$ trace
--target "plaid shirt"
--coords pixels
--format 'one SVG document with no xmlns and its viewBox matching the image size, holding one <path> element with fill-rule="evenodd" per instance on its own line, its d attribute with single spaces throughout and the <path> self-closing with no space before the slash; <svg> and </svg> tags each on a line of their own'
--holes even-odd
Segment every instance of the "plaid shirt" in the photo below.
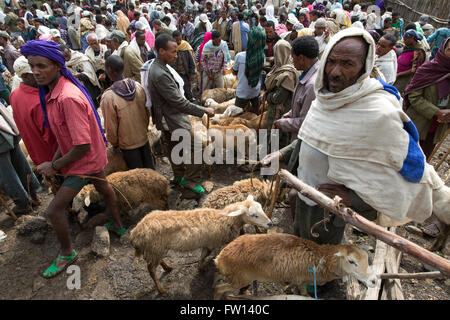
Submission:
<svg viewBox="0 0 450 320">
<path fill-rule="evenodd" d="M 182 35 L 183 35 L 185 40 L 190 41 L 193 35 L 194 31 L 194 26 L 191 22 L 187 22 L 187 23 L 183 25 L 182 31 Z"/>
<path fill-rule="evenodd" d="M 224 55 L 222 50 L 219 50 L 214 53 L 210 53 L 208 54 L 202 53 L 201 62 L 204 70 L 206 70 L 214 74 L 222 71 L 226 71 L 226 65 L 224 62 Z"/>
</svg>

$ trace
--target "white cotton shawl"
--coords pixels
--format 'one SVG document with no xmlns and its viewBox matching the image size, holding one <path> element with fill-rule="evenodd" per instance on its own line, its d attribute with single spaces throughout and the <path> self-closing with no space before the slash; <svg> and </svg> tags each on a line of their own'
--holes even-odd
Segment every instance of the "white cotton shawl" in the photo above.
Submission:
<svg viewBox="0 0 450 320">
<path fill-rule="evenodd" d="M 66 66 L 72 74 L 77 74 L 81 69 L 81 73 L 85 74 L 88 78 L 92 85 L 102 88 L 101 87 L 99 82 L 93 65 L 87 56 L 77 51 L 71 50 L 71 59 L 68 61 L 66 61 Z"/>
<path fill-rule="evenodd" d="M 375 63 L 375 65 L 379 68 L 380 72 L 384 75 L 385 78 L 387 83 L 392 84 L 396 81 L 397 69 L 398 66 L 397 61 L 397 56 L 394 50 L 390 50 L 388 53 L 383 56 L 376 56 Z"/>
<path fill-rule="evenodd" d="M 383 89 L 383 85 L 377 80 L 369 77 L 374 65 L 375 51 L 375 43 L 367 31 L 357 28 L 348 28 L 336 34 L 325 49 L 319 68 L 315 84 L 315 98 L 299 132 L 298 137 L 309 145 L 328 156 L 329 162 L 328 178 L 353 190 L 368 204 L 379 212 L 399 221 L 403 221 L 407 217 L 416 221 L 422 222 L 431 215 L 433 206 L 433 189 L 442 188 L 443 183 L 432 166 L 425 164 L 425 169 L 420 183 L 410 183 L 399 173 L 408 154 L 409 135 L 403 128 L 404 122 L 410 122 L 409 117 L 403 112 L 401 104 L 397 98 Z M 324 86 L 324 71 L 327 58 L 334 46 L 343 38 L 361 36 L 369 45 L 365 72 L 355 84 L 337 93 L 329 92 Z"/>
<path fill-rule="evenodd" d="M 266 16 L 267 21 L 273 21 L 275 26 L 275 28 L 278 24 L 278 20 L 275 18 L 274 13 L 274 6 L 272 5 L 268 5 L 266 9 L 266 13 L 265 18 Z"/>
</svg>

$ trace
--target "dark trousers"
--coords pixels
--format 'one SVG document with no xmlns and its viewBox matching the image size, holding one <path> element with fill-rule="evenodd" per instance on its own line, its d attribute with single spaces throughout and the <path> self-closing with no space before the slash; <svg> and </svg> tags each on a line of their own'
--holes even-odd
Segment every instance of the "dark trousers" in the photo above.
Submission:
<svg viewBox="0 0 450 320">
<path fill-rule="evenodd" d="M 193 101 L 193 97 L 191 83 L 188 76 L 186 75 L 180 75 L 182 78 L 184 82 L 184 86 L 183 87 L 184 91 L 184 95 L 186 99 L 192 102 Z"/>
<path fill-rule="evenodd" d="M 146 168 L 155 169 L 152 153 L 150 148 L 149 141 L 141 147 L 135 149 L 129 150 L 125 150 L 121 149 L 124 156 L 125 161 L 129 169 Z"/>
<path fill-rule="evenodd" d="M 251 99 L 242 99 L 238 97 L 236 97 L 235 101 L 235 105 L 239 107 L 244 109 L 247 112 L 252 112 L 256 114 L 259 114 L 259 110 L 260 106 L 259 96 L 256 97 Z M 249 103 L 250 101 L 251 107 L 248 107 Z"/>
<path fill-rule="evenodd" d="M 15 136 L 14 143 L 15 145 L 13 149 L 6 152 L 0 153 L 0 168 L 1 172 L 0 177 L 0 189 L 3 189 L 9 197 L 11 197 L 16 205 L 25 206 L 29 205 L 31 199 L 28 194 L 28 187 L 29 185 L 31 195 L 33 195 L 40 191 L 41 187 L 27 160 L 19 145 L 20 138 Z"/>
</svg>

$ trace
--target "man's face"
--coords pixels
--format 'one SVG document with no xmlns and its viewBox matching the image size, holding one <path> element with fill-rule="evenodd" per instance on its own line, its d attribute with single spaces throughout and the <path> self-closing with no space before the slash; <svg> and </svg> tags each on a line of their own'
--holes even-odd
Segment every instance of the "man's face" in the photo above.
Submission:
<svg viewBox="0 0 450 320">
<path fill-rule="evenodd" d="M 272 26 L 268 27 L 266 25 L 265 30 L 267 38 L 273 38 L 274 34 L 274 28 Z"/>
<path fill-rule="evenodd" d="M 317 20 L 318 18 L 318 16 L 314 14 L 310 14 L 310 18 L 312 22 L 313 20 L 313 22 Z"/>
<path fill-rule="evenodd" d="M 155 24 L 154 23 L 154 28 L 157 32 L 162 30 L 163 29 L 162 26 Z"/>
<path fill-rule="evenodd" d="M 376 46 L 376 54 L 381 57 L 388 53 L 391 49 L 392 50 L 391 42 L 383 37 L 382 37 Z"/>
<path fill-rule="evenodd" d="M 136 42 L 137 42 L 139 46 L 144 46 L 145 44 L 145 34 L 143 34 L 138 37 L 136 37 Z"/>
<path fill-rule="evenodd" d="M 227 16 L 227 12 L 226 11 L 222 11 L 221 14 L 222 19 L 225 20 L 226 20 Z"/>
<path fill-rule="evenodd" d="M 302 55 L 298 56 L 291 50 L 291 55 L 293 62 L 294 65 L 297 70 L 302 71 L 304 70 L 303 65 L 304 61 L 304 57 Z"/>
<path fill-rule="evenodd" d="M 206 6 L 207 11 L 211 11 L 212 9 L 212 4 L 211 3 L 207 3 Z"/>
<path fill-rule="evenodd" d="M 98 52 L 100 50 L 100 46 L 98 40 L 98 39 L 88 37 L 88 41 L 87 39 L 88 44 L 94 51 Z"/>
<path fill-rule="evenodd" d="M 189 21 L 189 17 L 188 16 L 184 16 L 183 21 L 185 24 Z"/>
<path fill-rule="evenodd" d="M 63 53 L 64 53 L 65 61 L 69 61 L 71 58 L 71 51 L 69 49 L 65 49 Z"/>
<path fill-rule="evenodd" d="M 292 31 L 293 27 L 293 25 L 291 23 L 287 22 L 286 23 L 286 29 L 287 27 L 288 31 Z"/>
<path fill-rule="evenodd" d="M 218 38 L 212 38 L 213 45 L 215 46 L 219 46 L 221 42 L 221 37 L 216 37 Z"/>
<path fill-rule="evenodd" d="M 171 65 L 174 64 L 177 58 L 177 50 L 178 46 L 176 42 L 170 41 L 167 44 L 167 50 L 163 49 L 160 49 L 158 53 L 158 57 L 166 63 Z"/>
<path fill-rule="evenodd" d="M 391 20 L 385 20 L 383 24 L 384 26 L 384 28 L 389 28 L 393 21 Z"/>
<path fill-rule="evenodd" d="M 25 27 L 24 23 L 23 23 L 20 21 L 18 21 L 17 24 L 18 27 L 23 30 L 25 29 Z"/>
<path fill-rule="evenodd" d="M 345 38 L 337 43 L 333 48 L 327 58 L 324 73 L 324 83 L 326 88 L 331 92 L 336 93 L 341 91 L 354 84 L 364 72 L 364 65 L 366 50 L 361 38 L 352 37 L 350 38 Z"/>
<path fill-rule="evenodd" d="M 41 56 L 28 56 L 28 62 L 38 85 L 46 86 L 54 82 L 60 74 L 61 67 L 56 63 L 49 59 Z"/>
<path fill-rule="evenodd" d="M 171 22 L 170 20 L 165 20 L 166 21 L 162 22 L 166 24 L 166 26 L 169 26 Z"/>
<path fill-rule="evenodd" d="M 173 38 L 175 39 L 178 46 L 181 44 L 182 40 L 182 36 L 180 35 Z"/>
<path fill-rule="evenodd" d="M 448 41 L 444 50 L 444 52 L 445 56 L 450 58 L 450 41 Z"/>
<path fill-rule="evenodd" d="M 326 30 L 326 27 L 317 27 L 316 25 L 315 30 L 315 35 L 318 36 L 322 36 Z"/>
</svg>

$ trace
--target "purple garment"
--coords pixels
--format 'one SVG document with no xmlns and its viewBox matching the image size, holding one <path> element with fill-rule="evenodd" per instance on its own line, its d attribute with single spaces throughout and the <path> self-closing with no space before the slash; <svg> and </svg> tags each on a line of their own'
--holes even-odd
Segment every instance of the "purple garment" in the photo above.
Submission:
<svg viewBox="0 0 450 320">
<path fill-rule="evenodd" d="M 295 139 L 298 132 L 311 106 L 311 102 L 315 100 L 314 84 L 316 80 L 317 74 L 319 67 L 319 61 L 312 65 L 303 77 L 299 81 L 295 89 L 292 104 L 292 109 L 290 112 L 291 118 L 284 118 L 280 119 L 279 126 L 282 131 L 286 132 L 290 132 L 293 134 L 292 139 Z"/>
<path fill-rule="evenodd" d="M 6 66 L 11 74 L 14 75 L 14 70 L 13 65 L 16 59 L 21 56 L 20 52 L 14 47 L 10 44 L 7 44 L 4 49 L 4 55 L 5 61 L 4 61 Z"/>
<path fill-rule="evenodd" d="M 58 44 L 54 41 L 40 40 L 32 40 L 24 44 L 21 48 L 21 52 L 26 58 L 29 56 L 42 56 L 58 63 L 61 65 L 61 75 L 68 79 L 72 82 L 81 90 L 88 100 L 94 113 L 98 125 L 106 145 L 108 144 L 103 130 L 99 116 L 96 110 L 95 106 L 89 93 L 85 86 L 78 81 L 67 69 L 65 65 L 65 58 Z M 44 116 L 44 127 L 49 128 L 49 123 L 46 108 L 46 102 L 45 98 L 49 90 L 47 86 L 42 86 L 38 85 L 41 108 Z"/>
<path fill-rule="evenodd" d="M 111 87 L 114 93 L 115 93 L 127 101 L 133 101 L 135 97 L 136 91 L 136 84 L 134 80 L 130 79 L 122 79 L 124 80 L 115 81 Z"/>
</svg>

